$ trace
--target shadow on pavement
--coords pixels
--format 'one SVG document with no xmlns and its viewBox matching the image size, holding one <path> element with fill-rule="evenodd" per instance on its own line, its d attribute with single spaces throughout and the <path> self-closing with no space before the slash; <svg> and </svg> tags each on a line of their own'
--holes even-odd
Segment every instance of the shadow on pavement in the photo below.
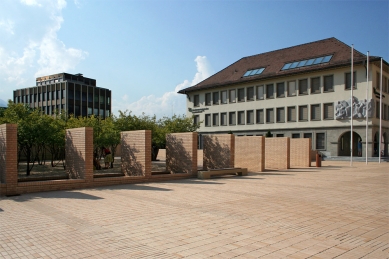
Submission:
<svg viewBox="0 0 389 259">
<path fill-rule="evenodd" d="M 101 191 L 102 190 L 136 190 L 155 191 L 171 191 L 171 189 L 156 187 L 147 185 L 131 184 L 128 184 L 124 185 L 116 185 L 112 186 L 98 187 L 97 189 Z"/>
<path fill-rule="evenodd" d="M 17 196 L 11 197 L 8 198 L 18 202 L 22 202 L 34 199 L 47 198 L 62 199 L 60 198 L 71 199 L 80 199 L 95 200 L 99 200 L 104 198 L 76 191 L 49 191 L 51 192 L 38 193 L 34 193 Z"/>
</svg>

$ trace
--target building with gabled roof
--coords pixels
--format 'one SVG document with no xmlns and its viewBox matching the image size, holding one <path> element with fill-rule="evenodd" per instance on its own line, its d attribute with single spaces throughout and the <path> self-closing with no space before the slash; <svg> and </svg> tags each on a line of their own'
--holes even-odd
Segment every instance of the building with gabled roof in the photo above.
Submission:
<svg viewBox="0 0 389 259">
<path fill-rule="evenodd" d="M 187 116 L 193 116 L 195 123 L 200 123 L 199 134 L 233 133 L 238 136 L 263 135 L 270 131 L 274 137 L 312 138 L 312 149 L 317 150 L 327 156 L 350 156 L 350 118 L 353 117 L 353 155 L 365 156 L 365 144 L 369 147 L 368 156 L 378 156 L 379 142 L 381 138 L 381 151 L 386 157 L 388 153 L 389 115 L 389 92 L 389 64 L 383 60 L 383 72 L 381 76 L 380 67 L 381 57 L 369 56 L 369 78 L 367 82 L 367 56 L 356 50 L 353 53 L 353 75 L 351 75 L 351 47 L 335 38 L 330 38 L 242 58 L 196 85 L 180 90 L 179 93 L 187 95 Z M 382 134 L 379 138 L 379 123 L 380 111 L 382 111 Z M 379 98 L 381 78 L 383 96 L 382 107 L 380 107 Z M 358 153 L 358 140 L 363 143 L 362 155 Z M 366 115 L 368 119 L 368 135 L 366 140 Z M 351 84 L 353 88 L 353 102 L 351 102 Z M 353 114 L 351 115 L 351 103 L 353 103 Z M 202 145 L 200 136 L 199 145 Z"/>
</svg>

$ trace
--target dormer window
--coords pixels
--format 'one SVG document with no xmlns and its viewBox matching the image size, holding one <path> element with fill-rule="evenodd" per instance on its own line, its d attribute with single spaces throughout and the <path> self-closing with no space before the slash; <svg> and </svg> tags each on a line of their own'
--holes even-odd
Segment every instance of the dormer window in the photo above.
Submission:
<svg viewBox="0 0 389 259">
<path fill-rule="evenodd" d="M 266 68 L 260 68 L 256 69 L 249 70 L 242 76 L 245 77 L 252 76 L 261 74 L 265 69 Z"/>
<path fill-rule="evenodd" d="M 320 64 L 327 63 L 331 60 L 332 56 L 333 55 L 327 55 L 329 56 L 324 56 L 310 59 L 306 60 L 297 61 L 285 64 L 282 68 L 281 70 L 286 70 L 303 67 Z"/>
</svg>

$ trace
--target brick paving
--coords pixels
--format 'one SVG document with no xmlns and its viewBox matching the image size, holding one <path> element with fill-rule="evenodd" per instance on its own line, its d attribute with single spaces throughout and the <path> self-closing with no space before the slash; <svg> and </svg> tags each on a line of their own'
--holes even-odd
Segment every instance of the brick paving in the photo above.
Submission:
<svg viewBox="0 0 389 259">
<path fill-rule="evenodd" d="M 13 197 L 0 197 L 0 258 L 7 258 L 213 258 L 389 258 L 389 163 L 355 163 L 351 169 L 347 162 L 323 161 L 323 167 L 272 171 L 268 171 L 243 177 L 225 177 L 208 180 L 191 179 L 157 183 L 126 185 L 91 189 L 27 194 Z"/>
</svg>

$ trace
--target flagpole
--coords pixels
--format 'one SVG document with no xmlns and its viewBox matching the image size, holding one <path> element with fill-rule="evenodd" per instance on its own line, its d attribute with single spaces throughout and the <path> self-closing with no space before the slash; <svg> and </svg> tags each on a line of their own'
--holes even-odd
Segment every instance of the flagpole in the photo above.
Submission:
<svg viewBox="0 0 389 259">
<path fill-rule="evenodd" d="M 350 147 L 351 151 L 350 158 L 350 166 L 354 165 L 353 164 L 353 54 L 354 48 L 352 43 L 351 56 L 351 83 L 350 81 L 351 87 L 351 105 L 350 103 L 351 109 L 351 113 L 350 117 L 351 123 L 351 136 Z"/>
<path fill-rule="evenodd" d="M 379 163 L 381 163 L 381 147 L 382 125 L 382 82 L 383 77 L 382 66 L 383 66 L 382 62 L 383 62 L 381 57 L 380 79 L 380 111 L 379 132 L 379 151 L 378 149 L 379 155 Z"/>
<path fill-rule="evenodd" d="M 366 120 L 366 138 L 365 136 L 366 142 L 365 146 L 366 160 L 366 164 L 368 164 L 368 97 L 369 79 L 369 50 L 367 53 L 367 67 L 366 71 L 367 71 L 366 94 L 366 101 L 365 106 L 366 114 L 365 112 Z"/>
</svg>

